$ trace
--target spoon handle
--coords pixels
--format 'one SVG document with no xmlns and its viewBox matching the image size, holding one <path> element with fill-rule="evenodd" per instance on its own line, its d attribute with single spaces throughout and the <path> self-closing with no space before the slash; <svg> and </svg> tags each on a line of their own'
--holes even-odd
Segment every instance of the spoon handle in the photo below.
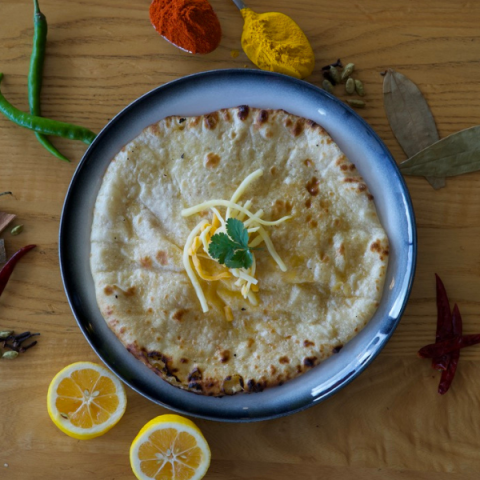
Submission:
<svg viewBox="0 0 480 480">
<path fill-rule="evenodd" d="M 243 2 L 242 0 L 233 0 L 233 3 L 241 10 L 245 8 L 247 8 L 247 7 Z"/>
</svg>

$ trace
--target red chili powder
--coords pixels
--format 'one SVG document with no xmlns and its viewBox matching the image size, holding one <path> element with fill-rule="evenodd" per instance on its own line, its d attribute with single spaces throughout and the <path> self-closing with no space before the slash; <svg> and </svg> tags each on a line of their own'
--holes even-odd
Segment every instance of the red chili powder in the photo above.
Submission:
<svg viewBox="0 0 480 480">
<path fill-rule="evenodd" d="M 209 53 L 216 49 L 220 42 L 221 38 L 221 27 L 218 18 L 207 0 L 153 0 L 150 7 L 150 19 L 152 24 L 157 31 L 169 41 L 182 49 L 195 54 L 204 54 Z"/>
</svg>

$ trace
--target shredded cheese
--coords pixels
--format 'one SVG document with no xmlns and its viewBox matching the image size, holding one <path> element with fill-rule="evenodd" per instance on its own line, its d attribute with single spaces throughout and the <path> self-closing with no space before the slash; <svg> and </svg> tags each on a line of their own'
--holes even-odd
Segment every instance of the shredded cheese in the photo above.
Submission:
<svg viewBox="0 0 480 480">
<path fill-rule="evenodd" d="M 241 196 L 245 191 L 250 183 L 251 183 L 255 180 L 263 175 L 263 170 L 258 169 L 252 173 L 245 178 L 241 183 L 231 198 L 231 202 L 236 203 Z M 226 217 L 227 219 L 230 218 L 230 207 L 227 208 Z"/>
<path fill-rule="evenodd" d="M 231 201 L 227 200 L 216 199 L 214 200 L 206 201 L 194 207 L 182 210 L 181 213 L 182 217 L 187 217 L 205 210 L 212 207 L 220 206 L 229 207 L 240 211 L 244 213 L 251 218 L 256 218 L 254 214 L 240 205 Z M 291 218 L 291 216 L 286 216 L 274 221 L 266 221 L 260 218 L 255 219 L 256 223 L 266 226 L 274 226 L 279 224 Z"/>
<path fill-rule="evenodd" d="M 260 209 L 253 214 L 250 210 L 253 201 L 247 200 L 242 206 L 238 201 L 251 183 L 263 175 L 263 171 L 259 169 L 247 176 L 235 191 L 230 200 L 217 199 L 204 202 L 193 207 L 182 210 L 181 215 L 185 217 L 210 209 L 212 213 L 212 221 L 202 220 L 190 233 L 185 244 L 183 254 L 183 263 L 201 304 L 204 313 L 208 312 L 208 305 L 197 275 L 204 281 L 230 281 L 234 278 L 233 286 L 239 288 L 242 296 L 254 306 L 258 305 L 258 299 L 255 293 L 259 291 L 258 279 L 254 277 L 256 273 L 256 258 L 252 251 L 252 265 L 248 268 L 229 268 L 223 265 L 225 271 L 215 274 L 208 273 L 203 266 L 200 259 L 204 259 L 217 262 L 209 254 L 208 248 L 213 235 L 221 232 L 226 233 L 226 221 L 230 218 L 235 218 L 243 222 L 249 235 L 258 234 L 247 244 L 251 249 L 265 242 L 268 251 L 281 270 L 285 272 L 287 267 L 278 254 L 265 227 L 278 225 L 292 217 L 286 216 L 274 221 L 263 220 L 264 210 Z M 230 322 L 234 320 L 233 313 L 231 307 L 226 305 L 224 309 L 226 320 Z M 226 207 L 225 217 L 222 216 L 217 207 Z M 190 256 L 194 267 L 194 271 L 190 262 Z"/>
<path fill-rule="evenodd" d="M 203 313 L 208 312 L 208 305 L 205 296 L 196 276 L 191 266 L 190 261 L 189 250 L 196 236 L 201 230 L 204 225 L 208 223 L 205 219 L 192 230 L 187 239 L 183 252 L 183 260 L 184 266 L 201 304 Z"/>
<path fill-rule="evenodd" d="M 232 322 L 234 319 L 232 311 L 230 307 L 231 306 L 226 305 L 224 308 L 226 320 L 230 322 Z"/>
</svg>

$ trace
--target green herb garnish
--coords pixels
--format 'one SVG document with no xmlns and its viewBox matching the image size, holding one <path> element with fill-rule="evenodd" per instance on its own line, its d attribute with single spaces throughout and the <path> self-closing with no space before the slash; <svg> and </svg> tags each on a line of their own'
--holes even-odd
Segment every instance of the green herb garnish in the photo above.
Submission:
<svg viewBox="0 0 480 480">
<path fill-rule="evenodd" d="M 233 218 L 229 218 L 226 223 L 226 229 L 227 233 L 219 233 L 212 236 L 208 251 L 211 257 L 217 260 L 220 264 L 224 264 L 229 268 L 248 268 L 252 265 L 253 259 L 251 251 L 248 245 L 249 237 L 248 232 L 243 223 L 239 220 Z"/>
</svg>

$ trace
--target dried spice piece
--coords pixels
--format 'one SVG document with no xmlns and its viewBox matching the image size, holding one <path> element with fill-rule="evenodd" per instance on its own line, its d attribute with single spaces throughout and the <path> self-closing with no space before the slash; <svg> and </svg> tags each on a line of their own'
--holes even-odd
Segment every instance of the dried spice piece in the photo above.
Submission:
<svg viewBox="0 0 480 480">
<path fill-rule="evenodd" d="M 355 89 L 358 95 L 363 97 L 365 95 L 364 91 L 364 87 L 362 82 L 360 80 L 356 79 L 354 81 L 355 85 Z"/>
<path fill-rule="evenodd" d="M 0 212 L 0 232 L 2 232 L 16 217 L 16 215 L 3 212 Z"/>
<path fill-rule="evenodd" d="M 460 350 L 456 350 L 449 355 L 449 361 L 447 366 L 445 370 L 443 371 L 438 389 L 439 394 L 443 395 L 448 391 L 455 375 L 458 363 L 460 356 Z M 455 303 L 452 315 L 452 319 L 453 335 L 462 335 L 462 320 L 460 312 L 457 305 Z"/>
<path fill-rule="evenodd" d="M 352 63 L 348 63 L 343 70 L 341 75 L 341 79 L 342 81 L 346 81 L 350 76 L 353 73 L 355 65 Z"/>
<path fill-rule="evenodd" d="M 355 108 L 363 108 L 367 105 L 366 104 L 364 101 L 355 99 L 347 99 L 346 102 L 351 106 Z"/>
<path fill-rule="evenodd" d="M 14 333 L 13 330 L 1 330 L 0 333 L 0 340 L 4 340 L 8 337 L 9 337 Z"/>
<path fill-rule="evenodd" d="M 436 342 L 438 342 L 449 339 L 453 336 L 453 327 L 452 316 L 448 296 L 444 285 L 439 276 L 435 273 L 436 281 L 436 292 L 437 314 Z M 432 367 L 437 370 L 446 370 L 450 357 L 446 355 L 438 358 L 433 358 L 432 363 Z"/>
<path fill-rule="evenodd" d="M 438 141 L 439 137 L 433 116 L 424 97 L 416 85 L 405 76 L 389 68 L 385 73 L 383 87 L 385 111 L 392 130 L 398 142 L 409 158 Z M 428 174 L 428 180 L 433 187 L 437 189 L 445 186 L 445 180 L 442 176 Z M 433 176 L 439 178 L 431 178 Z"/>
<path fill-rule="evenodd" d="M 7 351 L 2 354 L 2 358 L 7 359 L 15 359 L 17 356 L 18 358 L 19 353 L 15 351 Z"/>
<path fill-rule="evenodd" d="M 4 191 L 6 192 L 2 192 L 1 191 L 0 196 L 7 195 L 13 195 L 12 192 L 8 191 Z"/>
<path fill-rule="evenodd" d="M 329 71 L 330 69 L 330 67 L 338 67 L 343 68 L 343 65 L 340 59 L 336 59 L 338 60 L 334 63 L 326 65 L 321 68 L 322 71 Z"/>
<path fill-rule="evenodd" d="M 355 84 L 354 79 L 350 77 L 346 82 L 345 87 L 347 94 L 352 95 L 355 91 Z"/>
<path fill-rule="evenodd" d="M 409 159 L 399 165 L 401 172 L 406 175 L 430 175 L 446 177 L 458 175 L 480 170 L 480 126 L 475 126 L 453 134 L 437 142 L 413 156 Z"/>
<path fill-rule="evenodd" d="M 341 82 L 341 79 L 340 74 L 337 68 L 338 67 L 331 66 L 329 70 L 330 75 L 333 80 L 334 80 L 334 84 L 337 84 Z"/>
<path fill-rule="evenodd" d="M 13 255 L 0 271 L 0 295 L 2 294 L 15 267 L 19 260 L 27 253 L 31 250 L 37 246 L 35 245 L 29 245 L 22 248 Z"/>
<path fill-rule="evenodd" d="M 22 345 L 25 341 L 35 336 L 39 336 L 41 334 L 39 333 L 24 332 L 24 333 L 16 335 L 10 335 L 4 339 L 3 344 L 4 348 L 7 348 L 18 353 L 24 353 L 28 349 L 36 345 L 38 341 L 34 341 L 29 344 L 25 346 Z"/>
<path fill-rule="evenodd" d="M 16 225 L 11 231 L 11 235 L 15 236 L 20 234 L 23 230 L 23 225 Z"/>
<path fill-rule="evenodd" d="M 4 241 L 3 239 L 0 239 L 0 264 L 4 264 L 6 261 L 6 252 L 5 248 Z"/>
<path fill-rule="evenodd" d="M 333 91 L 333 86 L 331 82 L 329 80 L 325 79 L 324 79 L 322 83 L 322 86 L 324 90 L 330 93 Z"/>
<path fill-rule="evenodd" d="M 480 334 L 472 334 L 468 335 L 455 336 L 450 339 L 439 342 L 434 344 L 430 344 L 420 349 L 418 355 L 422 358 L 434 358 L 451 353 L 459 349 L 475 345 L 480 343 Z"/>
</svg>

